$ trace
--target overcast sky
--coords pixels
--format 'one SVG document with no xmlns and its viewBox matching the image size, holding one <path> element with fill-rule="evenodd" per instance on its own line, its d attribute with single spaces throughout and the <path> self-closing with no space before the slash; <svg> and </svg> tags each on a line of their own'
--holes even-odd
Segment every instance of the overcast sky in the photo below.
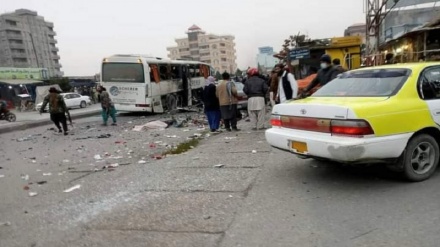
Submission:
<svg viewBox="0 0 440 247">
<path fill-rule="evenodd" d="M 174 38 L 185 37 L 185 32 L 191 25 L 196 24 L 209 33 L 235 35 L 236 39 L 238 63 L 239 67 L 255 66 L 255 59 L 258 47 L 269 45 L 279 50 L 284 39 L 299 32 L 306 33 L 312 38 L 322 38 L 342 36 L 345 28 L 352 24 L 365 22 L 363 0 L 246 0 L 89 0 L 0 0 L 0 13 L 11 12 L 19 8 L 35 10 L 48 21 L 54 22 L 62 64 L 66 76 L 84 76 L 98 73 L 102 58 L 114 54 L 135 53 L 166 57 L 166 47 L 175 45 Z"/>
</svg>

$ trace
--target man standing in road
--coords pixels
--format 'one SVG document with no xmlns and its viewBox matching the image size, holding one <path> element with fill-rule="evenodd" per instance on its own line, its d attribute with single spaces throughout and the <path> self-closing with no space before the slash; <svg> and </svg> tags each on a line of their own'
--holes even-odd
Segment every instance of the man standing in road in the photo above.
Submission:
<svg viewBox="0 0 440 247">
<path fill-rule="evenodd" d="M 116 120 L 116 110 L 113 103 L 112 102 L 110 96 L 106 90 L 106 88 L 102 86 L 99 86 L 97 90 L 99 92 L 100 96 L 101 103 L 102 109 L 103 126 L 107 126 L 107 122 L 110 115 L 113 121 L 112 126 L 116 126 L 117 125 Z"/>
<path fill-rule="evenodd" d="M 320 66 L 322 68 L 318 71 L 317 75 L 313 81 L 305 88 L 303 92 L 303 96 L 307 95 L 309 91 L 316 87 L 318 84 L 320 88 L 321 87 L 325 85 L 329 82 L 336 78 L 340 73 L 340 71 L 336 69 L 335 68 L 332 64 L 331 58 L 329 55 L 325 54 L 321 57 L 320 62 L 321 62 Z"/>
<path fill-rule="evenodd" d="M 219 100 L 221 113 L 224 124 L 227 131 L 240 131 L 237 127 L 237 110 L 238 98 L 237 100 L 238 95 L 236 87 L 234 83 L 230 79 L 229 73 L 225 72 L 222 76 L 223 81 L 218 85 L 216 91 L 216 95 Z"/>
<path fill-rule="evenodd" d="M 277 97 L 277 98 L 281 104 L 287 101 L 292 99 L 296 99 L 298 94 L 298 85 L 292 73 L 290 73 L 286 65 L 283 69 L 279 70 L 280 79 L 279 82 Z"/>
<path fill-rule="evenodd" d="M 265 96 L 268 90 L 268 86 L 265 80 L 261 79 L 258 75 L 258 71 L 255 67 L 248 70 L 248 78 L 247 82 L 244 87 L 243 91 L 248 97 L 248 110 L 251 121 L 254 126 L 253 130 L 260 130 L 264 129 L 265 115 Z"/>
</svg>

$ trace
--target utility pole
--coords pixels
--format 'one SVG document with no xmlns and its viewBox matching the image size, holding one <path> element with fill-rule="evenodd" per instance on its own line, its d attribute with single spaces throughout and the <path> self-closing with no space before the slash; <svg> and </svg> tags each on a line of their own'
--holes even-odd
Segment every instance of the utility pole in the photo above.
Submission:
<svg viewBox="0 0 440 247">
<path fill-rule="evenodd" d="M 382 23 L 386 16 L 389 12 L 400 0 L 365 0 L 366 6 L 365 4 L 366 10 L 365 8 L 366 16 L 366 51 L 367 55 L 373 56 L 377 55 L 379 51 L 379 47 L 380 27 Z M 388 2 L 394 5 L 387 9 Z M 374 64 L 376 64 L 376 59 L 374 59 Z"/>
</svg>

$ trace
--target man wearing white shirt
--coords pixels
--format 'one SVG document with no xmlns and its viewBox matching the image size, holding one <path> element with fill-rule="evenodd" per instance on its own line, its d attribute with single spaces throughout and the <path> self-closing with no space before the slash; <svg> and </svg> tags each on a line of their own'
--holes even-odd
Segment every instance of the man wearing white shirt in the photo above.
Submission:
<svg viewBox="0 0 440 247">
<path fill-rule="evenodd" d="M 277 97 L 278 98 L 280 103 L 283 103 L 287 101 L 292 99 L 296 99 L 298 95 L 298 85 L 296 80 L 295 79 L 293 74 L 288 71 L 287 67 L 286 67 L 281 71 L 280 72 L 281 76 L 279 80 L 278 92 Z"/>
</svg>

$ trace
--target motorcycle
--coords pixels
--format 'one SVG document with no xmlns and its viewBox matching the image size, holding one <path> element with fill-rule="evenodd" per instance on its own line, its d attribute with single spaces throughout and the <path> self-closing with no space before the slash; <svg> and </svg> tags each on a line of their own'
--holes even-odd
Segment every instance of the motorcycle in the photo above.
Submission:
<svg viewBox="0 0 440 247">
<path fill-rule="evenodd" d="M 9 122 L 15 122 L 16 120 L 16 115 L 13 113 L 9 111 L 5 111 L 0 113 L 0 120 L 5 120 Z"/>
</svg>

